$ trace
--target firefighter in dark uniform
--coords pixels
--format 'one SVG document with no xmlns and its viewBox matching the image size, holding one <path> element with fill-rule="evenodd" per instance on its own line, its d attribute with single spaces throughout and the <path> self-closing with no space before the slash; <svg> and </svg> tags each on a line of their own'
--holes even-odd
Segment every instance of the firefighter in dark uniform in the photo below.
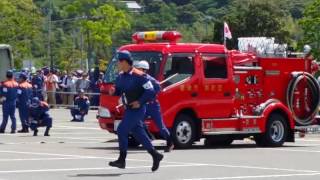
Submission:
<svg viewBox="0 0 320 180">
<path fill-rule="evenodd" d="M 165 152 L 170 152 L 174 147 L 169 131 L 166 127 L 163 121 L 162 115 L 161 113 L 160 104 L 156 97 L 146 103 L 146 114 L 145 118 L 151 117 L 151 118 L 155 123 L 157 127 L 159 130 L 160 135 L 167 141 L 167 147 L 165 148 Z M 133 66 L 146 73 L 149 69 L 149 65 L 147 61 L 140 61 Z M 151 76 L 147 74 L 147 78 L 151 81 L 154 88 L 157 94 L 161 91 L 161 87 L 159 82 Z"/>
<path fill-rule="evenodd" d="M 20 81 L 18 91 L 18 98 L 17 105 L 19 112 L 19 116 L 21 121 L 22 129 L 17 132 L 20 133 L 25 133 L 29 132 L 29 126 L 28 121 L 29 117 L 28 113 L 28 109 L 31 102 L 32 96 L 32 86 L 31 84 L 27 82 L 27 75 L 23 73 L 21 75 L 20 73 L 19 79 Z"/>
<path fill-rule="evenodd" d="M 33 97 L 37 97 L 41 100 L 45 100 L 43 98 L 42 91 L 44 83 L 44 79 L 42 75 L 42 71 L 41 70 L 37 70 L 37 73 L 34 75 L 33 76 L 31 81 L 33 89 Z"/>
<path fill-rule="evenodd" d="M 0 133 L 5 133 L 5 131 L 9 116 L 10 116 L 12 123 L 11 128 L 11 132 L 12 134 L 15 133 L 16 129 L 16 122 L 15 113 L 17 96 L 18 84 L 14 79 L 13 76 L 13 72 L 12 70 L 8 70 L 6 74 L 7 80 L 3 82 L 2 81 L 2 85 L 0 89 L 0 95 L 2 103 L 3 116 L 3 120 L 0 129 Z"/>
<path fill-rule="evenodd" d="M 151 142 L 144 129 L 143 124 L 143 120 L 145 116 L 145 103 L 151 100 L 155 96 L 155 92 L 153 88 L 152 84 L 146 77 L 145 73 L 134 68 L 132 66 L 133 63 L 130 52 L 126 51 L 121 51 L 117 53 L 118 64 L 118 68 L 120 72 L 116 80 L 115 85 L 115 89 L 110 87 L 109 93 L 110 95 L 114 94 L 115 95 L 121 96 L 125 109 L 124 116 L 122 120 L 117 129 L 117 131 L 119 142 L 120 155 L 118 160 L 109 163 L 110 166 L 121 168 L 125 168 L 126 163 L 125 161 L 127 153 L 128 143 L 128 136 L 130 132 L 143 146 L 151 155 L 153 159 L 153 164 L 151 170 L 155 171 L 159 168 L 160 162 L 163 158 L 163 155 L 156 151 Z"/>
<path fill-rule="evenodd" d="M 44 135 L 45 136 L 50 136 L 49 133 L 50 129 L 52 126 L 52 119 L 49 114 L 49 107 L 47 103 L 43 101 L 40 101 L 38 97 L 34 97 L 31 102 L 31 104 L 29 108 L 29 117 L 30 127 L 34 132 L 33 136 L 37 136 L 38 131 L 38 127 L 44 127 L 45 125 L 46 129 Z"/>
<path fill-rule="evenodd" d="M 81 89 L 79 91 L 79 96 L 76 97 L 74 103 L 74 105 L 75 107 L 71 109 L 71 114 L 73 117 L 74 118 L 70 121 L 77 122 L 83 122 L 84 120 L 84 116 L 89 113 L 88 112 L 90 104 L 89 98 L 86 95 L 85 97 L 84 91 L 85 90 Z"/>
</svg>

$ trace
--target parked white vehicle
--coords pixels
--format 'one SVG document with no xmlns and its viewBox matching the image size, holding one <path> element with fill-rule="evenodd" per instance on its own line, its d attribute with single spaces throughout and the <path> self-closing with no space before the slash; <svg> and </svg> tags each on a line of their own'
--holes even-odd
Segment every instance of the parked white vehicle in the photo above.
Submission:
<svg viewBox="0 0 320 180">
<path fill-rule="evenodd" d="M 12 69 L 14 65 L 13 62 L 12 54 L 12 50 L 10 45 L 2 44 L 0 44 L 0 82 L 6 79 L 5 76 L 6 76 L 6 72 L 8 69 Z"/>
</svg>

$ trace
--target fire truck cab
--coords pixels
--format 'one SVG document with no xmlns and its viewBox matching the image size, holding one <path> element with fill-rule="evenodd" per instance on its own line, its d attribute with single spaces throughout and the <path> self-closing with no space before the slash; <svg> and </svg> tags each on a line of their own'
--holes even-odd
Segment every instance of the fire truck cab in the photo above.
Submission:
<svg viewBox="0 0 320 180">
<path fill-rule="evenodd" d="M 136 43 L 122 46 L 119 50 L 127 50 L 131 52 L 134 61 L 147 60 L 150 65 L 149 74 L 161 82 L 162 90 L 158 96 L 165 124 L 170 131 L 176 147 L 181 148 L 188 148 L 196 141 L 205 138 L 205 143 L 209 145 L 230 145 L 233 140 L 253 137 L 258 145 L 265 146 L 281 146 L 285 142 L 293 142 L 295 128 L 316 124 L 314 118 L 317 113 L 319 101 L 319 85 L 311 74 L 311 68 L 312 60 L 307 58 L 259 57 L 252 53 L 244 53 L 234 50 L 227 50 L 223 45 L 215 44 L 191 43 L 177 43 L 181 37 L 180 33 L 175 31 L 161 31 L 159 32 L 143 32 L 135 33 L 132 37 Z M 100 106 L 97 117 L 101 128 L 115 134 L 124 110 L 118 106 L 119 97 L 108 96 L 108 89 L 112 86 L 117 75 L 117 59 L 112 59 L 106 71 L 104 82 L 101 87 Z M 160 138 L 158 134 L 158 130 L 152 120 L 147 118 L 145 122 L 149 130 L 156 138 Z M 130 145 L 137 145 L 132 137 L 128 139 Z"/>
</svg>

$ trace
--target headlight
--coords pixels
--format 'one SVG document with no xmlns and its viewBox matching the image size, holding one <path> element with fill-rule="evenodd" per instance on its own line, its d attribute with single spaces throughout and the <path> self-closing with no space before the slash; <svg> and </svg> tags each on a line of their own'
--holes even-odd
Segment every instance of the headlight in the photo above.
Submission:
<svg viewBox="0 0 320 180">
<path fill-rule="evenodd" d="M 101 107 L 99 107 L 98 114 L 100 117 L 105 118 L 110 118 L 111 116 L 110 112 L 107 108 Z"/>
</svg>

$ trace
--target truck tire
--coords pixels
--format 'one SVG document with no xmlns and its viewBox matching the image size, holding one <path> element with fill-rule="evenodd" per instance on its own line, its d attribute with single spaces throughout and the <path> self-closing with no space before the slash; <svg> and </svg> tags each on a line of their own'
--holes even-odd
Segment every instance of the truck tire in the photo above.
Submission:
<svg viewBox="0 0 320 180">
<path fill-rule="evenodd" d="M 135 148 L 139 146 L 141 144 L 131 135 L 129 135 L 128 138 L 128 147 L 133 148 Z"/>
<path fill-rule="evenodd" d="M 205 142 L 205 146 L 230 146 L 228 145 L 232 144 L 233 140 L 231 137 L 225 137 L 227 136 L 222 137 L 218 137 L 212 136 L 214 137 L 208 137 L 206 138 L 204 144 Z"/>
<path fill-rule="evenodd" d="M 189 116 L 185 114 L 182 114 L 178 115 L 174 123 L 174 125 L 172 129 L 172 137 L 176 148 L 187 148 L 191 147 L 195 139 L 196 135 L 196 129 L 195 124 L 192 117 Z"/>
<path fill-rule="evenodd" d="M 272 113 L 269 117 L 267 122 L 266 129 L 265 133 L 263 134 L 256 135 L 255 138 L 256 144 L 259 146 L 278 147 L 283 145 L 288 135 L 288 126 L 286 122 L 284 117 L 280 114 L 276 113 Z"/>
</svg>

